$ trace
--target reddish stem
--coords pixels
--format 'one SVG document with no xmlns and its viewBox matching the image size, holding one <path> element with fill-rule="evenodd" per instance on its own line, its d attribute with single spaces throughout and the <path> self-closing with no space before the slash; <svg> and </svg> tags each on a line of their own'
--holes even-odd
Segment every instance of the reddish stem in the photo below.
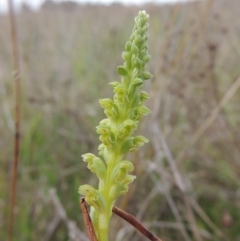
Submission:
<svg viewBox="0 0 240 241">
<path fill-rule="evenodd" d="M 92 222 L 90 217 L 88 211 L 85 200 L 85 198 L 81 198 L 80 203 L 81 208 L 82 210 L 85 223 L 87 230 L 87 231 L 90 241 L 98 241 L 96 236 Z"/>
<path fill-rule="evenodd" d="M 15 127 L 14 150 L 14 159 L 12 173 L 11 197 L 10 223 L 9 224 L 9 241 L 12 241 L 13 237 L 14 220 L 15 216 L 14 210 L 15 206 L 16 194 L 17 176 L 18 170 L 19 155 L 20 141 L 20 75 L 19 58 L 18 47 L 17 34 L 17 30 L 15 16 L 13 6 L 13 2 L 12 0 L 8 0 L 9 12 L 9 14 L 11 29 L 12 48 L 13 54 L 14 71 L 14 75 L 15 103 Z"/>
<path fill-rule="evenodd" d="M 161 239 L 156 236 L 150 231 L 143 226 L 134 216 L 114 206 L 112 210 L 113 212 L 122 218 L 133 226 L 141 233 L 150 240 L 153 241 L 162 241 Z"/>
</svg>

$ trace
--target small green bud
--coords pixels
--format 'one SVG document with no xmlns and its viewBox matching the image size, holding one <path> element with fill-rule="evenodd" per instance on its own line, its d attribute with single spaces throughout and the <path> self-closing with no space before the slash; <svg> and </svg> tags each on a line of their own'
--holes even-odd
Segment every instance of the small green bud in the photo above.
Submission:
<svg viewBox="0 0 240 241">
<path fill-rule="evenodd" d="M 137 78 L 133 80 L 131 84 L 135 87 L 140 86 L 143 84 L 143 80 L 141 78 Z"/>
<path fill-rule="evenodd" d="M 122 53 L 122 58 L 124 61 L 128 61 L 129 59 L 130 53 L 129 53 L 125 51 Z"/>
<path fill-rule="evenodd" d="M 148 30 L 149 25 L 146 23 L 142 29 L 143 32 L 147 32 Z"/>
<path fill-rule="evenodd" d="M 152 79 L 152 75 L 148 72 L 143 72 L 145 73 L 142 73 L 141 77 L 146 80 L 150 79 L 151 77 Z"/>
<path fill-rule="evenodd" d="M 114 88 L 115 87 L 121 83 L 117 81 L 113 81 L 115 82 L 110 82 L 109 85 Z"/>
<path fill-rule="evenodd" d="M 141 35 L 142 37 L 143 33 L 143 32 L 141 28 L 137 29 L 135 33 L 137 34 L 135 35 Z"/>
<path fill-rule="evenodd" d="M 141 46 L 141 50 L 146 52 L 148 47 L 148 45 L 145 41 Z"/>
<path fill-rule="evenodd" d="M 133 43 L 131 47 L 131 52 L 136 55 L 138 55 L 139 51 L 138 47 Z"/>
<path fill-rule="evenodd" d="M 143 60 L 144 64 L 148 63 L 151 57 L 151 55 L 147 54 L 143 57 Z"/>
<path fill-rule="evenodd" d="M 138 69 L 141 69 L 143 65 L 143 63 L 138 57 L 137 60 L 136 65 Z"/>
<path fill-rule="evenodd" d="M 139 46 L 141 43 L 141 36 L 140 35 L 136 35 L 134 40 L 133 43 L 137 46 Z"/>
<path fill-rule="evenodd" d="M 127 41 L 126 46 L 125 44 L 125 49 L 126 51 L 130 51 L 131 49 L 131 42 Z"/>
<path fill-rule="evenodd" d="M 140 93 L 140 99 L 143 103 L 144 102 L 150 99 L 150 97 L 147 92 L 143 91 Z"/>
<path fill-rule="evenodd" d="M 131 65 L 134 67 L 136 67 L 137 63 L 137 56 L 136 58 L 135 54 L 133 54 L 131 60 Z"/>
<path fill-rule="evenodd" d="M 106 99 L 100 99 L 99 102 L 102 108 L 109 109 L 114 105 L 112 104 L 114 104 L 112 99 L 108 98 L 104 98 Z"/>
<path fill-rule="evenodd" d="M 138 108 L 138 112 L 142 115 L 147 115 L 152 112 L 147 108 L 148 107 L 141 105 L 143 106 L 139 106 Z"/>
<path fill-rule="evenodd" d="M 142 47 L 141 45 L 141 50 L 139 55 L 141 59 L 144 59 L 147 54 L 148 56 L 147 50 L 142 48 Z"/>
<path fill-rule="evenodd" d="M 127 75 L 127 71 L 124 66 L 118 66 L 117 69 L 118 74 L 122 76 L 126 76 Z"/>
</svg>

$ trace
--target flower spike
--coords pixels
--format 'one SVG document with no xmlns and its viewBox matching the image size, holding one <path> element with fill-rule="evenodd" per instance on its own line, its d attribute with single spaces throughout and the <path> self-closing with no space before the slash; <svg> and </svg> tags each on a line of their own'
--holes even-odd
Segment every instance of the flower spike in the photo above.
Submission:
<svg viewBox="0 0 240 241">
<path fill-rule="evenodd" d="M 151 58 L 148 52 L 148 21 L 149 15 L 144 11 L 140 11 L 138 15 L 135 19 L 135 25 L 131 35 L 125 46 L 125 50 L 122 54 L 122 58 L 124 62 L 122 66 L 117 67 L 117 71 L 121 78 L 120 82 L 116 81 L 109 83 L 113 90 L 114 94 L 113 98 L 106 98 L 99 101 L 101 107 L 103 108 L 107 118 L 102 120 L 96 128 L 101 143 L 98 148 L 100 158 L 91 153 L 83 154 L 83 161 L 88 162 L 88 168 L 98 176 L 99 180 L 99 186 L 98 190 L 89 185 L 82 185 L 79 189 L 79 193 L 86 196 L 86 200 L 91 207 L 91 216 L 94 226 L 95 232 L 99 241 L 108 241 L 108 229 L 109 223 L 112 213 L 112 208 L 117 197 L 124 194 L 128 191 L 129 184 L 137 177 L 128 173 L 134 171 L 134 166 L 130 161 L 124 160 L 124 156 L 129 152 L 134 151 L 149 141 L 144 136 L 132 136 L 143 116 L 148 115 L 151 111 L 143 104 L 149 99 L 149 95 L 145 92 L 141 90 L 145 80 L 151 79 L 152 75 L 144 69 Z"/>
</svg>

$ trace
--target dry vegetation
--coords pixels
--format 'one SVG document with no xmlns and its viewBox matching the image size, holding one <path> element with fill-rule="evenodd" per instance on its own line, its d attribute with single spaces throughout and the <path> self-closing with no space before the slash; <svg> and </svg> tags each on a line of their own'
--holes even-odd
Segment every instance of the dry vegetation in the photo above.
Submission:
<svg viewBox="0 0 240 241">
<path fill-rule="evenodd" d="M 151 142 L 130 158 L 134 162 L 138 178 L 131 186 L 130 192 L 119 201 L 116 205 L 133 214 L 155 233 L 165 241 L 199 241 L 240 240 L 240 104 L 240 37 L 240 2 L 236 0 L 205 0 L 207 1 L 170 6 L 160 6 L 148 5 L 143 7 L 150 15 L 150 72 L 155 73 L 153 80 L 146 87 L 151 93 L 151 99 L 148 103 L 152 113 L 141 126 L 141 131 Z M 15 240 L 21 241 L 34 240 L 46 241 L 51 240 L 86 240 L 77 190 L 80 184 L 89 183 L 97 183 L 95 179 L 87 180 L 92 177 L 81 159 L 81 154 L 88 152 L 95 152 L 99 142 L 95 133 L 95 127 L 103 116 L 97 100 L 112 95 L 108 83 L 117 79 L 116 66 L 122 63 L 121 53 L 132 28 L 134 18 L 139 9 L 132 7 L 126 8 L 116 4 L 108 7 L 87 5 L 72 8 L 64 7 L 44 8 L 36 12 L 24 11 L 18 14 L 19 43 L 21 59 L 22 81 L 22 114 L 21 151 L 17 197 Z M 13 103 L 12 60 L 8 18 L 2 14 L 0 33 L 0 137 L 0 240 L 6 240 L 9 206 L 10 173 L 13 156 Z M 112 241 L 145 240 L 123 221 L 114 216 L 111 231 Z"/>
</svg>

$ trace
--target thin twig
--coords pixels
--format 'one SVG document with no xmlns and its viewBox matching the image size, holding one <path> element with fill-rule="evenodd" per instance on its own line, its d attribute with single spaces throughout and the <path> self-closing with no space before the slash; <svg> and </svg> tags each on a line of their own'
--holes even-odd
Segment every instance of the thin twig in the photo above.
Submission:
<svg viewBox="0 0 240 241">
<path fill-rule="evenodd" d="M 135 217 L 128 213 L 114 206 L 112 210 L 112 212 L 119 216 L 136 228 L 137 230 L 150 240 L 153 241 L 162 241 L 161 239 L 156 236 L 142 225 Z"/>
<path fill-rule="evenodd" d="M 160 138 L 158 126 L 155 120 L 156 120 L 156 116 L 153 114 L 154 118 L 152 119 L 151 128 L 153 139 L 153 147 L 156 154 L 155 154 L 156 161 L 157 159 L 156 165 L 160 168 L 155 168 L 155 170 L 159 171 L 159 173 L 161 177 L 158 181 L 154 180 L 155 186 L 149 194 L 147 198 L 143 203 L 139 212 L 137 216 L 138 218 L 142 218 L 141 217 L 149 204 L 148 205 L 147 199 L 153 195 L 155 194 L 156 195 L 161 192 L 165 195 L 166 200 L 169 206 L 170 207 L 175 218 L 179 224 L 180 228 L 179 229 L 185 241 L 190 241 L 191 239 L 189 236 L 187 231 L 184 225 L 184 222 L 178 209 L 171 195 L 170 189 L 172 184 L 173 184 L 177 186 L 179 186 L 176 181 L 181 178 L 179 177 L 180 173 L 178 174 L 173 175 L 173 177 L 170 181 L 171 184 L 167 184 L 169 183 L 169 178 L 166 177 L 166 172 L 168 172 L 168 170 L 163 167 L 161 161 L 163 157 L 163 155 L 166 156 L 165 150 L 163 150 L 163 145 L 161 145 L 162 141 Z M 176 172 L 179 170 L 175 166 L 174 171 Z M 151 177 L 153 177 L 152 174 Z M 161 181 L 159 180 L 162 179 Z M 161 191 L 160 189 L 161 186 Z"/>
<path fill-rule="evenodd" d="M 233 84 L 232 84 L 223 97 L 216 107 L 213 109 L 211 113 L 208 117 L 202 124 L 183 149 L 177 157 L 176 160 L 177 162 L 181 162 L 184 158 L 188 150 L 195 145 L 202 136 L 215 120 L 218 116 L 220 112 L 226 105 L 235 94 L 240 87 L 240 78 L 239 76 Z"/>
<path fill-rule="evenodd" d="M 56 215 L 65 223 L 68 229 L 68 235 L 70 240 L 75 241 L 83 241 L 87 240 L 87 236 L 82 232 L 79 230 L 75 222 L 69 219 L 68 217 L 65 209 L 56 193 L 56 191 L 53 187 L 49 190 L 49 194 L 53 204 L 55 208 Z M 54 231 L 53 229 L 58 226 L 57 225 L 57 223 L 55 227 L 54 223 L 51 231 L 50 229 L 51 223 L 50 223 L 47 228 L 46 233 L 43 239 L 41 240 L 44 241 L 49 239 L 44 239 L 46 237 L 50 238 Z M 56 222 L 57 221 L 53 219 L 52 222 Z"/>
<path fill-rule="evenodd" d="M 186 216 L 188 220 L 189 224 L 190 227 L 194 236 L 196 241 L 201 241 L 203 240 L 200 234 L 199 230 L 197 226 L 197 222 L 193 212 L 192 207 L 190 203 L 189 198 L 185 193 L 183 196 L 183 199 L 185 204 L 186 212 Z"/>
<path fill-rule="evenodd" d="M 11 201 L 10 221 L 9 226 L 9 238 L 8 236 L 9 241 L 12 241 L 13 235 L 14 222 L 15 214 L 14 216 L 14 211 L 16 196 L 17 175 L 18 171 L 19 154 L 20 140 L 20 71 L 18 45 L 17 34 L 17 30 L 15 16 L 13 6 L 13 2 L 12 0 L 8 0 L 9 11 L 9 15 L 11 28 L 12 50 L 13 51 L 14 73 L 14 77 L 15 85 L 14 83 L 15 95 L 15 130 L 14 151 L 14 159 L 12 175 Z"/>
<path fill-rule="evenodd" d="M 193 197 L 190 197 L 189 200 L 191 204 L 194 209 L 202 219 L 214 232 L 218 237 L 225 241 L 229 241 L 227 237 L 225 235 L 212 221 L 207 215 L 197 202 Z"/>
<path fill-rule="evenodd" d="M 53 235 L 60 224 L 62 220 L 61 221 L 61 217 L 58 214 L 57 212 L 52 219 L 50 223 L 49 222 L 46 228 L 46 231 L 41 241 L 50 241 Z"/>
<path fill-rule="evenodd" d="M 168 161 L 169 165 L 174 177 L 176 184 L 181 192 L 185 193 L 186 191 L 186 187 L 183 179 L 182 176 L 179 171 L 172 154 L 167 144 L 160 127 L 156 120 L 153 120 L 152 127 L 152 132 L 154 133 L 155 143 L 161 144 L 162 146 L 163 151 Z"/>
<path fill-rule="evenodd" d="M 88 212 L 88 210 L 85 202 L 85 198 L 81 198 L 80 203 L 81 208 L 82 210 L 85 223 L 87 230 L 87 231 L 90 241 L 98 241 L 96 236 L 92 222 Z"/>
<path fill-rule="evenodd" d="M 168 146 L 163 134 L 159 125 L 158 125 L 155 120 L 152 125 L 154 136 L 156 138 L 155 144 L 157 143 L 161 143 L 162 147 L 169 164 L 175 180 L 175 182 L 180 191 L 182 192 L 183 198 L 185 201 L 186 212 L 189 224 L 191 225 L 193 233 L 194 236 L 196 241 L 202 241 L 202 239 L 198 231 L 197 227 L 197 223 L 194 215 L 192 209 L 191 205 L 189 205 L 188 195 L 186 194 L 187 188 L 184 182 L 184 180 L 182 176 L 179 171 L 172 154 L 169 147 Z"/>
</svg>

